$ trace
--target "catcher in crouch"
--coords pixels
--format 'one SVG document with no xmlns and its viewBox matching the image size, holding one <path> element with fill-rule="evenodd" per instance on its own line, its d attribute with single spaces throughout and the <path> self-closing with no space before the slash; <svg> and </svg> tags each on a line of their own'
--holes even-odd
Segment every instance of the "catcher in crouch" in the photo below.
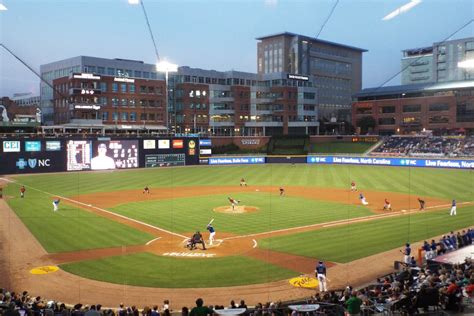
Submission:
<svg viewBox="0 0 474 316">
<path fill-rule="evenodd" d="M 203 239 L 203 237 L 202 235 L 198 230 L 192 237 L 190 241 L 191 241 L 190 248 L 191 250 L 196 249 L 196 244 L 202 244 L 202 249 L 205 250 L 206 250 L 205 243 Z"/>
<path fill-rule="evenodd" d="M 235 206 L 237 206 L 240 202 L 240 200 L 236 200 L 230 197 L 228 197 L 228 199 L 231 204 L 232 209 L 234 212 Z"/>
</svg>

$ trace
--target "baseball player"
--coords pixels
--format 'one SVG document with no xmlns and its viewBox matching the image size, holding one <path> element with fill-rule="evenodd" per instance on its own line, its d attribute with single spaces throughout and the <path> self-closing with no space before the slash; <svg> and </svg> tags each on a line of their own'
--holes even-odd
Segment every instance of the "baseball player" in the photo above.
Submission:
<svg viewBox="0 0 474 316">
<path fill-rule="evenodd" d="M 150 190 L 149 190 L 148 186 L 145 186 L 143 190 L 143 194 L 146 194 L 144 193 L 149 194 L 150 194 Z"/>
<path fill-rule="evenodd" d="M 316 265 L 315 272 L 317 278 L 319 282 L 319 288 L 320 292 L 324 292 L 327 291 L 327 284 L 326 271 L 326 267 L 322 261 L 319 261 L 318 265 Z"/>
<path fill-rule="evenodd" d="M 214 227 L 213 228 L 212 224 L 208 224 L 206 229 L 208 230 L 210 234 L 209 235 L 209 245 L 213 245 L 213 241 L 216 239 L 214 238 L 216 233 Z"/>
<path fill-rule="evenodd" d="M 283 187 L 280 187 L 279 189 L 280 197 L 284 195 L 285 191 Z"/>
<path fill-rule="evenodd" d="M 23 198 L 24 198 L 25 193 L 26 189 L 24 186 L 21 186 L 20 189 L 20 197 Z"/>
<path fill-rule="evenodd" d="M 357 191 L 357 189 L 355 181 L 351 181 L 351 192 L 353 192 Z"/>
<path fill-rule="evenodd" d="M 409 243 L 406 243 L 404 251 L 399 250 L 404 254 L 404 263 L 409 264 L 410 264 L 411 257 L 410 256 L 411 252 L 411 248 Z"/>
<path fill-rule="evenodd" d="M 452 206 L 450 212 L 450 216 L 456 216 L 457 212 L 456 211 L 456 201 L 454 198 L 452 201 Z"/>
<path fill-rule="evenodd" d="M 417 199 L 419 203 L 420 206 L 419 210 L 421 211 L 425 210 L 425 201 L 421 199 L 418 197 Z"/>
<path fill-rule="evenodd" d="M 422 248 L 424 252 L 426 262 L 427 261 L 430 259 L 431 259 L 431 247 L 429 243 L 425 240 L 423 245 Z"/>
<path fill-rule="evenodd" d="M 193 235 L 192 240 L 191 249 L 192 249 L 196 248 L 195 244 L 201 243 L 203 247 L 203 248 L 201 249 L 206 250 L 205 243 L 200 232 L 198 231 Z"/>
<path fill-rule="evenodd" d="M 385 211 L 386 210 L 392 211 L 391 205 L 387 198 L 385 198 L 383 210 Z"/>
<path fill-rule="evenodd" d="M 362 204 L 364 205 L 368 205 L 369 204 L 366 200 L 366 199 L 362 193 L 359 194 L 359 199 L 360 199 Z"/>
<path fill-rule="evenodd" d="M 230 197 L 228 197 L 229 202 L 231 203 L 232 209 L 234 212 L 235 206 L 237 206 L 240 202 L 240 200 L 236 200 Z"/>
<path fill-rule="evenodd" d="M 53 211 L 56 211 L 54 212 L 58 211 L 58 207 L 60 202 L 60 199 L 58 198 L 54 200 L 53 199 L 52 205 L 53 203 Z"/>
<path fill-rule="evenodd" d="M 241 187 L 245 186 L 246 188 L 247 184 L 244 178 L 241 178 L 240 183 L 240 185 Z"/>
</svg>

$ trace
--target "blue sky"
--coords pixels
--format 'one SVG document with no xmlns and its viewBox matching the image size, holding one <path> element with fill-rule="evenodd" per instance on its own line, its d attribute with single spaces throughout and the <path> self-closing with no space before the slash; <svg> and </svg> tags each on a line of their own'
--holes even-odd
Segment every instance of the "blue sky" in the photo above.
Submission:
<svg viewBox="0 0 474 316">
<path fill-rule="evenodd" d="M 256 72 L 256 37 L 286 31 L 312 36 L 316 35 L 336 0 L 144 0 L 145 5 L 161 56 L 180 65 L 217 70 L 236 70 Z M 0 40 L 37 70 L 41 64 L 79 55 L 142 60 L 149 63 L 155 63 L 154 49 L 147 30 L 141 7 L 129 5 L 127 0 L 0 0 L 9 10 L 0 12 Z M 389 21 L 382 21 L 382 17 L 410 0 L 340 0 L 331 18 L 320 35 L 321 39 L 332 41 L 368 49 L 363 60 L 363 87 L 377 86 L 400 70 L 401 50 L 430 45 L 445 38 L 466 22 L 474 18 L 474 0 L 425 0 L 410 11 Z M 15 92 L 30 92 L 39 93 L 39 80 L 4 50 L 0 48 L 0 96 L 10 96 Z M 458 38 L 474 36 L 474 22 L 454 37 Z M 399 84 L 400 78 L 395 78 L 388 85 Z"/>
</svg>

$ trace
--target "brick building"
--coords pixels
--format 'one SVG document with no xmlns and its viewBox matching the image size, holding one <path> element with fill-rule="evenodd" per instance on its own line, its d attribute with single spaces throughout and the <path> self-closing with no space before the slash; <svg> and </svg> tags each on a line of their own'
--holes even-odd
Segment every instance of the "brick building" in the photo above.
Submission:
<svg viewBox="0 0 474 316">
<path fill-rule="evenodd" d="M 364 117 L 372 117 L 375 121 L 374 133 L 383 135 L 416 133 L 429 130 L 436 134 L 444 134 L 465 131 L 470 134 L 474 134 L 474 81 L 458 81 L 460 82 L 415 84 L 366 89 L 355 95 L 352 110 L 353 126 L 361 127 L 360 120 Z"/>
</svg>

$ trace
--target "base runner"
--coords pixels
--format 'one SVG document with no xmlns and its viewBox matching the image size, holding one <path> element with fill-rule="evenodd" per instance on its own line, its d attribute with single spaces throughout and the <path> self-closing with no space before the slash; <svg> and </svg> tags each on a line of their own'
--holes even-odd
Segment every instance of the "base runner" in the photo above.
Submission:
<svg viewBox="0 0 474 316">
<path fill-rule="evenodd" d="M 366 200 L 365 196 L 361 193 L 359 195 L 359 199 L 360 199 L 362 204 L 364 205 L 368 205 L 369 204 Z"/>
</svg>

